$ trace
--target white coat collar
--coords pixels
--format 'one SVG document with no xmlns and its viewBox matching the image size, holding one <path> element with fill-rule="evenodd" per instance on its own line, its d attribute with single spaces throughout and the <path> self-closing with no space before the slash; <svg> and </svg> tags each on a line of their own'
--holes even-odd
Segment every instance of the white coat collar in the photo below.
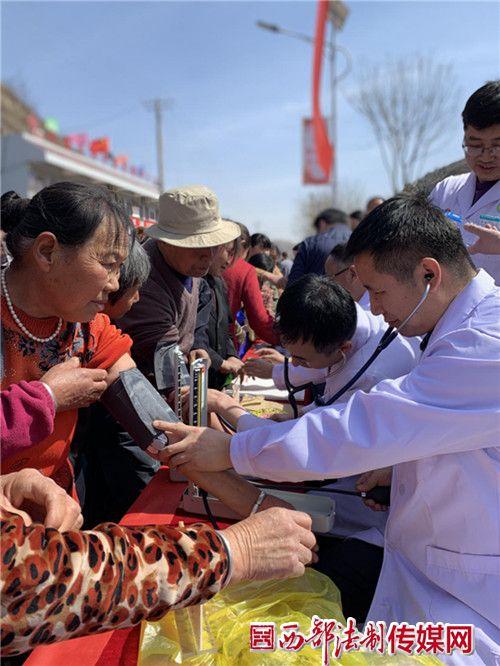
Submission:
<svg viewBox="0 0 500 666">
<path fill-rule="evenodd" d="M 368 290 L 367 289 L 359 300 L 358 303 L 360 307 L 367 311 L 371 311 L 370 303 L 370 299 Z"/>
<path fill-rule="evenodd" d="M 368 342 L 369 338 L 378 333 L 382 327 L 382 319 L 371 314 L 371 312 L 364 310 L 359 303 L 355 304 L 357 315 L 357 323 L 355 333 L 351 340 L 352 346 L 349 356 L 355 353 L 360 349 Z"/>
<path fill-rule="evenodd" d="M 455 330 L 469 317 L 471 313 L 486 296 L 497 289 L 493 278 L 481 268 L 478 273 L 471 281 L 455 298 L 450 304 L 438 322 L 431 335 L 427 346 L 422 355 L 422 359 L 426 355 L 434 342 L 444 335 Z"/>
<path fill-rule="evenodd" d="M 471 172 L 458 192 L 459 210 L 464 211 L 462 218 L 467 218 L 474 214 L 484 207 L 491 203 L 498 202 L 500 199 L 500 180 L 472 205 L 474 195 L 476 186 L 476 175 Z"/>
</svg>

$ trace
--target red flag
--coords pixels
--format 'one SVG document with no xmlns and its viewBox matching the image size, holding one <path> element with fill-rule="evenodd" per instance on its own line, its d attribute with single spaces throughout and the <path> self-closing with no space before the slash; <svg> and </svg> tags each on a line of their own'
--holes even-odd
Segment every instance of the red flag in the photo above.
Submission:
<svg viewBox="0 0 500 666">
<path fill-rule="evenodd" d="M 110 151 L 110 141 L 108 137 L 101 137 L 103 138 L 96 139 L 90 142 L 89 147 L 90 152 L 92 155 L 96 155 L 100 153 L 108 154 Z"/>
<path fill-rule="evenodd" d="M 64 137 L 64 142 L 67 147 L 74 148 L 81 152 L 83 151 L 88 141 L 88 135 L 85 133 L 77 133 L 75 134 L 71 134 Z"/>
<path fill-rule="evenodd" d="M 322 170 L 327 181 L 330 176 L 332 164 L 333 150 L 332 146 L 329 140 L 326 125 L 320 111 L 320 93 L 321 73 L 323 58 L 323 50 L 324 38 L 329 6 L 328 0 L 318 0 L 313 67 L 313 111 L 312 118 L 314 142 L 318 164 Z"/>
<path fill-rule="evenodd" d="M 29 114 L 26 119 L 27 124 L 30 132 L 35 133 L 41 128 L 41 124 L 37 117 L 33 114 Z"/>
<path fill-rule="evenodd" d="M 128 160 L 128 156 L 126 155 L 118 155 L 114 157 L 114 166 L 116 167 L 120 167 L 120 166 L 125 169 L 127 168 Z"/>
</svg>

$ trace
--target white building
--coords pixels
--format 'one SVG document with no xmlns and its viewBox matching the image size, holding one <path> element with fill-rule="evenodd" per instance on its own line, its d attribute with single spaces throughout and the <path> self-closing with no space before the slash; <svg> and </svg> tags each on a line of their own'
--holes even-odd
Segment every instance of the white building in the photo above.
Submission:
<svg viewBox="0 0 500 666">
<path fill-rule="evenodd" d="M 43 123 L 29 107 L 23 102 L 8 88 L 2 85 L 1 185 L 1 192 L 13 190 L 21 196 L 30 198 L 45 186 L 62 181 L 70 181 L 91 184 L 96 184 L 110 188 L 125 202 L 135 226 L 148 226 L 157 220 L 159 191 L 156 183 L 133 174 L 123 168 L 115 167 L 110 160 L 99 159 L 65 146 L 62 138 L 43 129 Z"/>
<path fill-rule="evenodd" d="M 20 134 L 11 134 L 2 136 L 2 165 L 1 169 L 2 191 L 15 190 L 20 196 L 30 198 L 43 187 L 59 181 L 70 181 L 103 185 L 115 191 L 126 204 L 136 226 L 148 226 L 157 220 L 159 190 L 155 184 L 58 144 L 42 136 L 24 132 Z"/>
</svg>

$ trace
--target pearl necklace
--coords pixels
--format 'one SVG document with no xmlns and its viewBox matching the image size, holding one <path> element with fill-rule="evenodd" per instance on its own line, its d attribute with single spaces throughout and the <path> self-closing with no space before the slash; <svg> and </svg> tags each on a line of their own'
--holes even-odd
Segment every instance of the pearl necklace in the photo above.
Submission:
<svg viewBox="0 0 500 666">
<path fill-rule="evenodd" d="M 46 338 L 37 337 L 28 330 L 20 320 L 15 311 L 7 288 L 5 275 L 6 271 L 2 271 L 1 276 L 1 283 L 2 287 L 10 314 L 17 325 L 25 335 L 36 342 L 42 343 L 46 343 L 57 337 L 60 332 L 62 327 L 63 319 L 59 316 L 59 322 L 53 334 Z"/>
</svg>

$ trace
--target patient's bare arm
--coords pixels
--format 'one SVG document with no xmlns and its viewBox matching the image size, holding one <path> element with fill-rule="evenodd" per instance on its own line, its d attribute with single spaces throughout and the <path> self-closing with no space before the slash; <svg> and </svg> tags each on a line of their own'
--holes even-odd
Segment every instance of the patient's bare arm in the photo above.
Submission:
<svg viewBox="0 0 500 666">
<path fill-rule="evenodd" d="M 206 491 L 211 495 L 220 499 L 223 503 L 242 517 L 249 516 L 260 494 L 260 489 L 256 487 L 232 470 L 220 472 L 202 472 L 191 470 L 187 464 L 177 468 L 181 472 L 198 486 Z M 258 510 L 264 510 L 274 506 L 289 508 L 295 507 L 271 495 L 267 495 Z"/>
</svg>

